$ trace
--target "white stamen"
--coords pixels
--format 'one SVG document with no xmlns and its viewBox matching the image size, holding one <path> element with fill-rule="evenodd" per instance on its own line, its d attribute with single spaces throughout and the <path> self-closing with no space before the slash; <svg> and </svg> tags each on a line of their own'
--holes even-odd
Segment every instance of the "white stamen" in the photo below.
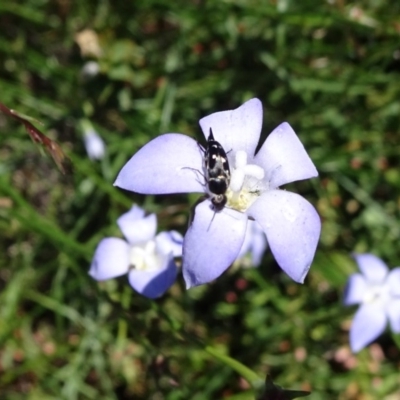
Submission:
<svg viewBox="0 0 400 400">
<path fill-rule="evenodd" d="M 265 175 L 264 171 L 260 166 L 253 164 L 247 164 L 244 169 L 246 175 L 251 176 L 259 180 L 261 180 L 263 179 Z"/>
<path fill-rule="evenodd" d="M 265 174 L 263 168 L 257 165 L 253 164 L 247 164 L 247 153 L 242 150 L 238 150 L 235 155 L 235 164 L 236 168 L 231 171 L 231 175 L 230 188 L 233 192 L 237 192 L 241 190 L 245 183 L 246 177 L 254 178 L 257 180 L 262 180 Z"/>
<path fill-rule="evenodd" d="M 235 159 L 235 163 L 236 169 L 240 169 L 246 166 L 247 164 L 247 154 L 245 151 L 241 150 L 240 150 L 236 152 Z"/>
<path fill-rule="evenodd" d="M 235 155 L 235 168 L 231 168 L 231 176 L 229 189 L 227 190 L 228 207 L 244 212 L 256 199 L 261 193 L 268 189 L 268 184 L 264 182 L 265 172 L 262 167 L 255 164 L 248 164 L 248 156 L 246 152 L 242 150 L 238 150 Z"/>
<path fill-rule="evenodd" d="M 371 285 L 366 291 L 364 295 L 363 302 L 366 303 L 371 303 L 383 300 L 384 294 L 384 286 L 378 285 Z"/>
<path fill-rule="evenodd" d="M 230 183 L 230 187 L 233 192 L 239 192 L 243 184 L 245 177 L 245 172 L 244 168 L 241 169 L 236 169 L 232 171 L 232 173 Z"/>
<path fill-rule="evenodd" d="M 138 245 L 131 247 L 130 252 L 130 263 L 133 268 L 137 270 L 146 271 L 153 271 L 159 269 L 161 266 L 161 260 L 160 256 L 156 251 L 156 244 L 154 240 L 150 240 L 142 245 Z"/>
</svg>

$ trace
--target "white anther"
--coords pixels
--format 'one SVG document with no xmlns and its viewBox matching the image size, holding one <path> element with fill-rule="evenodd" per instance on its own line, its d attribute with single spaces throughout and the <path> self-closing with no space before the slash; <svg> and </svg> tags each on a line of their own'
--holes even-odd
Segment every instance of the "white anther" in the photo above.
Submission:
<svg viewBox="0 0 400 400">
<path fill-rule="evenodd" d="M 246 176 L 250 178 L 254 178 L 259 181 L 264 178 L 264 172 L 263 168 L 257 165 L 253 164 L 247 164 L 248 157 L 246 152 L 242 150 L 238 150 L 235 155 L 235 164 L 236 168 L 231 171 L 230 189 L 234 192 L 238 192 L 242 190 L 245 184 Z"/>
<path fill-rule="evenodd" d="M 247 164 L 247 154 L 245 151 L 241 150 L 240 150 L 236 152 L 235 159 L 235 163 L 236 169 L 240 169 L 245 167 Z"/>
<path fill-rule="evenodd" d="M 261 180 L 263 179 L 265 174 L 263 168 L 257 165 L 253 164 L 249 164 L 244 167 L 245 176 L 246 175 L 251 176 L 259 180 Z"/>
<path fill-rule="evenodd" d="M 230 187 L 233 192 L 237 192 L 240 191 L 243 185 L 245 177 L 245 172 L 244 168 L 240 168 L 242 169 L 236 169 L 232 171 L 232 173 L 230 183 Z"/>
<path fill-rule="evenodd" d="M 138 245 L 131 247 L 130 252 L 130 263 L 134 269 L 138 270 L 147 271 L 156 270 L 160 268 L 160 259 L 156 252 L 156 245 L 154 240 L 151 240 L 143 245 Z"/>
</svg>

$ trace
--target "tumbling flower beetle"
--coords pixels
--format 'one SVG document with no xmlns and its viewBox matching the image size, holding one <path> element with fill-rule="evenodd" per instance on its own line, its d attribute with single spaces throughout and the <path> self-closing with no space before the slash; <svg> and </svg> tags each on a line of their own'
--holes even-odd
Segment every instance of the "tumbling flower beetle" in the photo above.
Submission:
<svg viewBox="0 0 400 400">
<path fill-rule="evenodd" d="M 230 183 L 230 170 L 227 155 L 221 144 L 214 139 L 211 127 L 207 142 L 207 146 L 204 152 L 204 164 L 206 184 L 210 193 L 211 201 L 214 207 L 215 211 L 221 211 L 227 202 L 226 192 Z"/>
</svg>

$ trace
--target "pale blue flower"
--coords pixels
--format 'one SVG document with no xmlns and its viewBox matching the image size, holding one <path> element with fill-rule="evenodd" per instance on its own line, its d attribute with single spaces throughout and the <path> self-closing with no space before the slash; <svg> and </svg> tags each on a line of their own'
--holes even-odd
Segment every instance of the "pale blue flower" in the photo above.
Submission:
<svg viewBox="0 0 400 400">
<path fill-rule="evenodd" d="M 134 205 L 130 211 L 122 215 L 116 222 L 127 240 L 112 237 L 101 240 L 96 249 L 89 273 L 94 279 L 101 281 L 127 274 L 130 286 L 145 297 L 154 298 L 161 296 L 176 281 L 177 269 L 174 258 L 182 256 L 182 237 L 177 231 L 162 232 L 156 235 L 157 225 L 156 214 L 145 216 L 145 212 L 139 207 Z"/>
<path fill-rule="evenodd" d="M 225 149 L 230 164 L 231 178 L 227 194 L 227 205 L 219 212 L 215 212 L 210 201 L 207 185 L 204 181 L 204 155 L 196 141 L 185 135 L 174 133 L 161 135 L 150 142 L 137 152 L 121 170 L 114 184 L 119 187 L 144 194 L 162 194 L 196 192 L 205 194 L 207 198 L 196 206 L 193 220 L 185 236 L 183 247 L 183 273 L 187 288 L 206 283 L 220 276 L 237 258 L 244 241 L 249 219 L 255 220 L 266 234 L 269 246 L 281 268 L 295 281 L 303 282 L 312 262 L 320 234 L 321 223 L 318 214 L 312 205 L 299 195 L 278 188 L 291 182 L 318 176 L 318 172 L 295 133 L 288 123 L 282 123 L 269 136 L 255 155 L 262 127 L 262 103 L 257 99 L 251 99 L 235 110 L 214 113 L 200 120 L 200 125 L 207 140 L 211 128 L 215 138 Z"/>
<path fill-rule="evenodd" d="M 105 154 L 105 144 L 103 140 L 96 131 L 92 129 L 89 129 L 84 131 L 84 142 L 86 150 L 88 155 L 91 160 L 99 160 L 103 158 Z"/>
<path fill-rule="evenodd" d="M 388 321 L 390 322 L 391 328 L 395 333 L 400 333 L 400 268 L 398 267 L 389 271 L 385 263 L 377 257 L 371 254 L 356 254 L 354 257 L 361 272 L 351 275 L 347 284 L 344 299 L 344 305 L 361 304 L 354 317 L 350 331 L 350 345 L 353 352 L 358 352 L 374 340 L 384 332 Z"/>
</svg>

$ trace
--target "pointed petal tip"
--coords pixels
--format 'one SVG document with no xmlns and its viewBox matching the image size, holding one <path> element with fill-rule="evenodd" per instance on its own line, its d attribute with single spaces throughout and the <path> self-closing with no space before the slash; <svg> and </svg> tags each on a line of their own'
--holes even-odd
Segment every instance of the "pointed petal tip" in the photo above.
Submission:
<svg viewBox="0 0 400 400">
<path fill-rule="evenodd" d="M 190 283 L 185 281 L 185 286 L 186 290 L 188 290 L 196 286 L 194 285 L 193 285 Z"/>
<path fill-rule="evenodd" d="M 119 179 L 118 181 L 119 174 L 113 183 L 114 188 L 115 187 L 119 187 Z"/>
<path fill-rule="evenodd" d="M 304 284 L 305 279 L 310 269 L 311 265 L 310 263 L 309 265 L 305 266 L 301 273 L 302 274 L 289 274 L 286 270 L 285 272 L 291 279 L 297 283 L 302 284 Z"/>
<path fill-rule="evenodd" d="M 121 188 L 119 189 L 124 189 L 125 191 L 123 179 L 121 177 L 121 171 L 120 171 L 117 176 L 114 182 L 113 181 L 113 186 L 116 187 Z"/>
<path fill-rule="evenodd" d="M 356 354 L 360 352 L 365 346 L 362 346 L 362 347 L 350 344 L 350 347 L 353 354 Z"/>
<path fill-rule="evenodd" d="M 353 354 L 355 354 L 359 352 L 368 345 L 367 344 L 367 343 L 359 341 L 357 338 L 356 339 L 350 330 L 349 339 L 349 345 L 351 350 Z"/>
<path fill-rule="evenodd" d="M 311 266 L 312 265 L 308 265 L 303 272 L 303 273 L 299 278 L 298 280 L 295 279 L 296 282 L 300 284 L 304 284 L 305 279 L 308 273 Z"/>
<path fill-rule="evenodd" d="M 201 285 L 201 283 L 196 282 L 196 280 L 194 276 L 189 272 L 184 269 L 183 270 L 183 276 L 186 290 L 188 290 L 194 287 Z"/>
<path fill-rule="evenodd" d="M 241 107 L 245 105 L 252 105 L 253 107 L 257 107 L 262 108 L 262 104 L 261 100 L 255 97 L 248 100 L 244 103 L 243 103 Z"/>
</svg>

